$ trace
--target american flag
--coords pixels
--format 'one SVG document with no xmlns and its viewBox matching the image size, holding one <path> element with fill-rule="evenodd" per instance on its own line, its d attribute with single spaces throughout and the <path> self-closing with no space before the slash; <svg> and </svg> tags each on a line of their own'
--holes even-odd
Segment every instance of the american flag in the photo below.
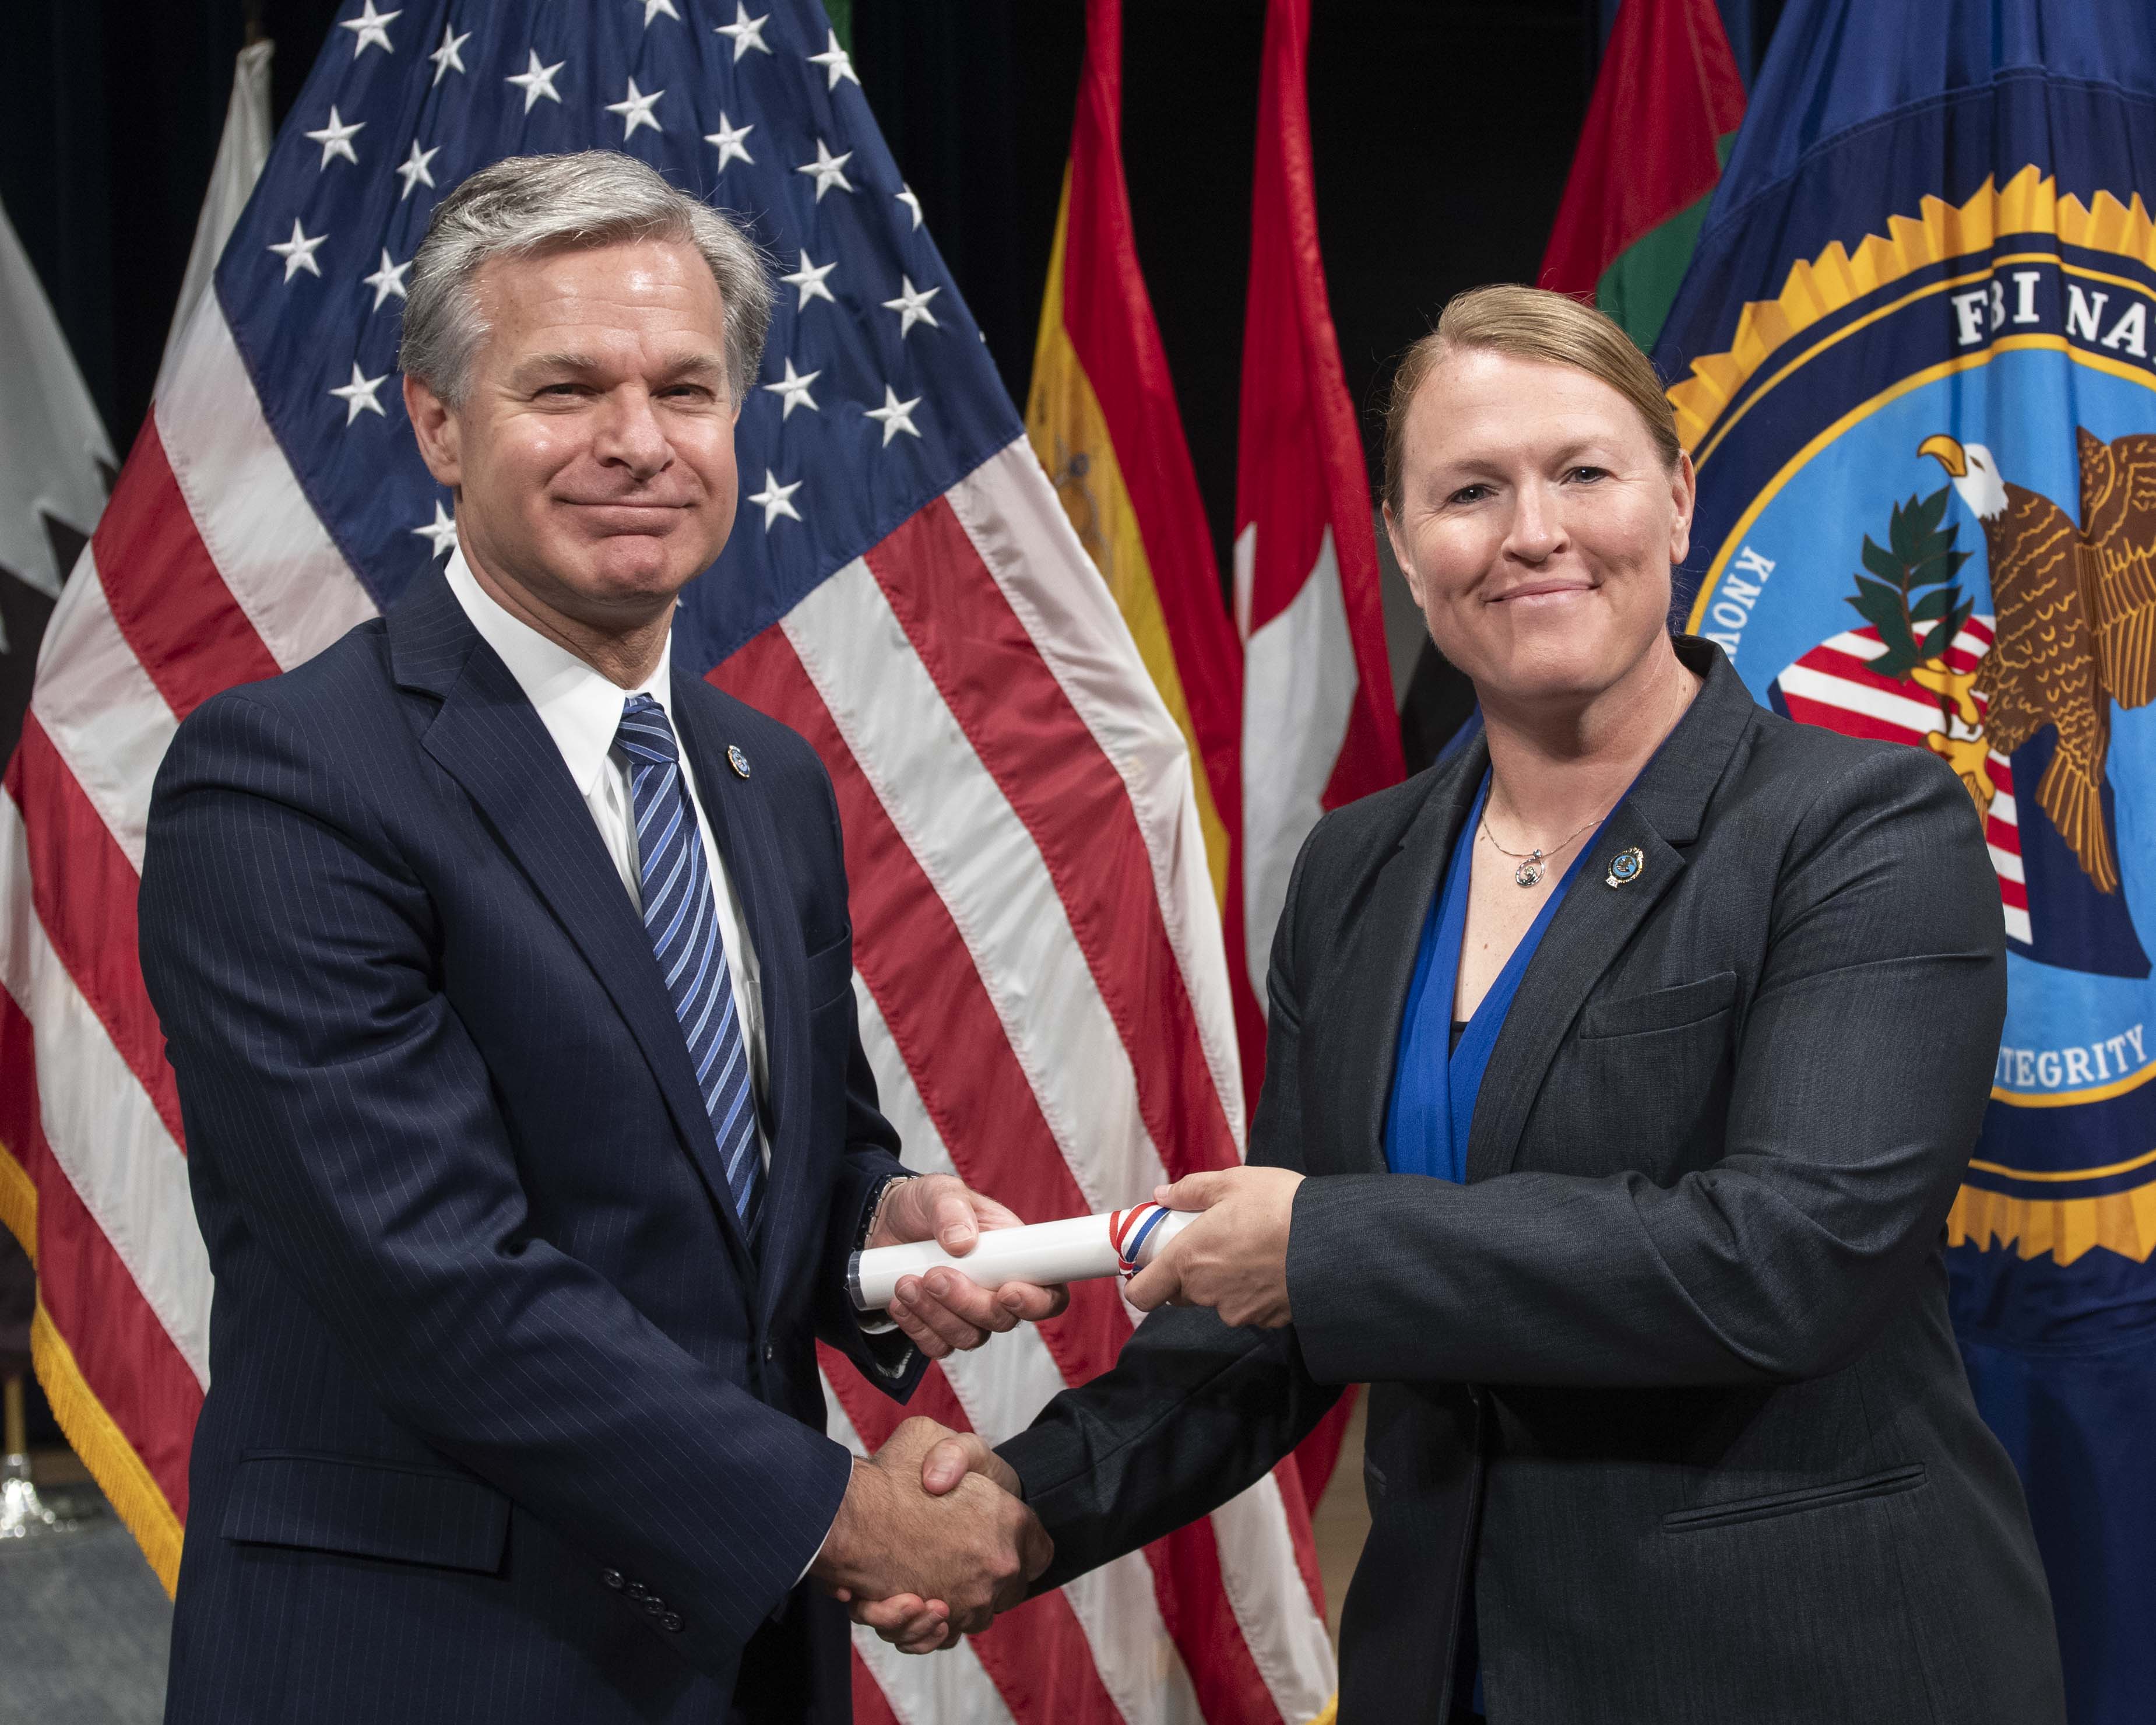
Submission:
<svg viewBox="0 0 2156 1725">
<path fill-rule="evenodd" d="M 783 280 L 764 370 L 737 428 L 743 506 L 726 552 L 685 592 L 674 634 L 677 656 L 808 736 L 833 773 L 844 821 L 863 1037 L 912 1167 L 955 1170 L 1035 1219 L 1126 1205 L 1165 1178 L 1235 1160 L 1245 1129 L 1233 1018 L 1183 745 L 1036 461 L 969 316 L 878 132 L 847 54 L 814 0 L 595 0 L 573 8 L 527 0 L 344 6 L 166 377 L 100 526 L 54 613 L 0 824 L 0 1214 L 33 1223 L 44 1297 L 40 1364 L 64 1421 L 169 1584 L 187 1511 L 186 1452 L 208 1371 L 209 1271 L 191 1205 L 174 1083 L 136 962 L 135 904 L 151 777 L 179 720 L 214 691 L 294 666 L 385 606 L 453 539 L 452 502 L 421 465 L 402 411 L 394 358 L 407 270 L 434 202 L 473 170 L 510 153 L 620 148 L 746 220 Z M 912 1661 L 858 1640 L 856 1707 L 868 1721 L 1306 1721 L 1325 1706 L 1335 1679 L 1292 1464 L 1204 1522 L 1011 1614 L 956 1652 Z M 1113 1283 L 1086 1284 L 1065 1318 L 936 1368 L 911 1408 L 1000 1440 L 1060 1389 L 1110 1365 L 1132 1322 Z M 873 1448 L 898 1414 L 827 1356 L 832 1434 Z"/>
</svg>

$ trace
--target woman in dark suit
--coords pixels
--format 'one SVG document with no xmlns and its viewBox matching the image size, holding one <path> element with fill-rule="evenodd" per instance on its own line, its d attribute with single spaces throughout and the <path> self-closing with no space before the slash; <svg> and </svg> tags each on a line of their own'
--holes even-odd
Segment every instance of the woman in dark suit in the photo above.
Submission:
<svg viewBox="0 0 2156 1725">
<path fill-rule="evenodd" d="M 1979 826 L 1954 774 L 1927 753 L 1792 725 L 1757 707 L 1717 647 L 1668 633 L 1671 566 L 1687 552 L 1693 480 L 1654 371 L 1608 319 L 1559 295 L 1504 286 L 1461 295 L 1403 363 L 1387 422 L 1384 519 L 1437 646 L 1475 682 L 1482 726 L 1426 773 L 1327 816 L 1302 850 L 1273 947 L 1265 1079 L 1247 1168 L 1193 1177 L 1160 1196 L 1204 1214 L 1129 1288 L 1149 1317 L 1109 1374 L 1062 1395 L 998 1454 L 955 1439 L 929 1458 L 932 1489 L 973 1466 L 1022 1491 L 1056 1543 L 1052 1586 L 1215 1507 L 1288 1452 L 1350 1382 L 1371 1384 L 1365 1472 L 1373 1524 L 1342 1621 L 1342 1720 L 1537 1725 L 1810 1721 L 2043 1725 L 2064 1708 L 2047 1593 L 2017 1480 L 1975 1409 L 1947 1319 L 1942 1227 L 1985 1106 L 2006 988 L 1999 899 Z M 942 1640 L 932 1609 L 906 1599 L 861 1610 L 904 1645 Z"/>
</svg>

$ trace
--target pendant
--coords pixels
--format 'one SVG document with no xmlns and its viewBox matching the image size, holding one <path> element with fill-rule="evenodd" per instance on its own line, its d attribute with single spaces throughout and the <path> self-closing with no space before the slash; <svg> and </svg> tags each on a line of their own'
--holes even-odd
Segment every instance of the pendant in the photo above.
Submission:
<svg viewBox="0 0 2156 1725">
<path fill-rule="evenodd" d="M 1545 873 L 1542 852 L 1538 848 L 1520 863 L 1514 874 L 1516 884 L 1524 889 L 1532 889 L 1543 881 Z"/>
</svg>

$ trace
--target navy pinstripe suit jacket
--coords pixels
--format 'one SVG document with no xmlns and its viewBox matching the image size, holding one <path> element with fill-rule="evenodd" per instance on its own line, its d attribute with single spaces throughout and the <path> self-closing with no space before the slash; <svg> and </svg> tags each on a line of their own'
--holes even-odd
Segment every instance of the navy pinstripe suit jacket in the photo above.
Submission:
<svg viewBox="0 0 2156 1725">
<path fill-rule="evenodd" d="M 841 1281 L 870 1194 L 900 1166 L 856 1034 L 845 879 L 835 804 L 820 762 L 795 733 L 687 675 L 676 675 L 674 716 L 762 965 L 772 1164 L 759 1256 L 744 1249 L 679 1027 L 641 925 L 557 750 L 520 689 L 433 571 L 395 608 L 289 675 L 215 697 L 182 725 L 155 785 L 140 904 L 142 964 L 178 1078 L 196 1207 L 215 1273 L 211 1386 L 195 1437 L 167 1717 L 173 1721 L 624 1721 L 849 1717 L 846 1625 L 836 1604 L 795 1585 L 844 1494 L 850 1458 L 826 1437 L 813 1343 L 819 1335 L 873 1367 Z M 915 1359 L 884 1384 L 902 1398 L 919 1375 Z M 752 763 L 746 779 L 723 765 L 731 743 Z"/>
</svg>

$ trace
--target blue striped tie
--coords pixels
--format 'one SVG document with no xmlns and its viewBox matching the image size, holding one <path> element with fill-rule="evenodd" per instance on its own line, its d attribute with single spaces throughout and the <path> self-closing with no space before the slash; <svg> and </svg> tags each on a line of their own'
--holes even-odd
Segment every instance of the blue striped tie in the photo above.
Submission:
<svg viewBox="0 0 2156 1725">
<path fill-rule="evenodd" d="M 615 743 L 629 762 L 631 799 L 635 820 L 644 922 L 682 1029 L 744 1235 L 752 1240 L 764 1184 L 749 1065 L 726 957 L 718 930 L 709 864 L 684 783 L 676 740 L 664 708 L 648 694 L 627 699 Z"/>
</svg>

